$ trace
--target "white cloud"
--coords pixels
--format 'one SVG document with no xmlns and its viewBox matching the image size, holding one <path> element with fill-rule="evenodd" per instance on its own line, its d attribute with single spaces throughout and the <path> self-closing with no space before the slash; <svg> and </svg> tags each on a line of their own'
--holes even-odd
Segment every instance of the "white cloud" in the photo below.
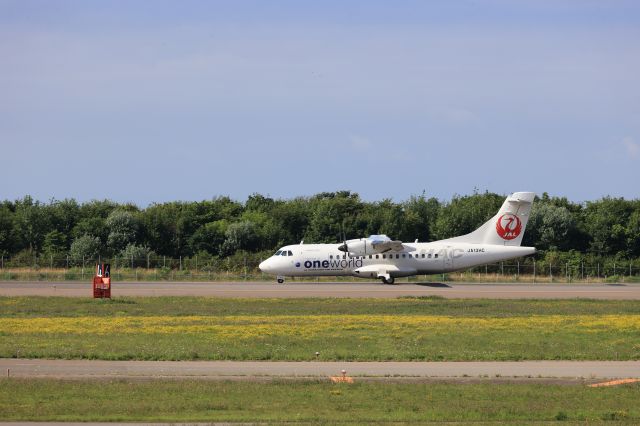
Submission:
<svg viewBox="0 0 640 426">
<path fill-rule="evenodd" d="M 372 148 L 373 144 L 370 139 L 357 135 L 351 135 L 350 137 L 350 141 L 351 147 L 357 150 L 367 150 Z"/>
<path fill-rule="evenodd" d="M 640 155 L 640 144 L 634 141 L 635 140 L 631 137 L 628 136 L 623 138 L 622 142 L 624 145 L 626 149 L 629 156 L 633 158 L 638 158 Z"/>
</svg>

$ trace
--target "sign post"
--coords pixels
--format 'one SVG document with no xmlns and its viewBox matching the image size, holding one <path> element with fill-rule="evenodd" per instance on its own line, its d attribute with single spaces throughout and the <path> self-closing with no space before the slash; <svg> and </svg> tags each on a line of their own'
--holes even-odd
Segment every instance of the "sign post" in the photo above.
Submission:
<svg viewBox="0 0 640 426">
<path fill-rule="evenodd" d="M 103 264 L 99 263 L 96 266 L 96 274 L 93 280 L 93 298 L 111 298 L 111 285 L 110 268 L 110 264 L 107 263 Z"/>
</svg>

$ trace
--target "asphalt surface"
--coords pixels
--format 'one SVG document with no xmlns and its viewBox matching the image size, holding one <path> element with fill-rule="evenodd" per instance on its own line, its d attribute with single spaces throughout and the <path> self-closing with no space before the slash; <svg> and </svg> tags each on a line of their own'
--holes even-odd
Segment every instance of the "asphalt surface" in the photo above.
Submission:
<svg viewBox="0 0 640 426">
<path fill-rule="evenodd" d="M 534 377 L 608 379 L 621 378 L 640 378 L 640 361 L 524 361 L 502 362 L 298 362 L 236 361 L 133 361 L 0 359 L 0 370 L 11 377 L 85 378 L 182 378 L 215 379 L 274 377 L 283 378 L 305 378 L 339 376 L 344 369 L 350 377 L 423 377 L 427 378 L 484 377 Z"/>
<path fill-rule="evenodd" d="M 360 282 L 324 283 L 290 283 L 280 284 L 265 282 L 150 282 L 121 283 L 115 282 L 112 288 L 112 297 L 125 296 L 194 296 L 227 297 L 282 298 L 318 297 L 379 298 L 395 298 L 405 296 L 439 296 L 449 298 L 478 298 L 511 299 L 529 298 L 542 299 L 572 298 L 613 299 L 627 299 L 640 300 L 640 284 L 518 284 L 446 283 L 405 283 L 394 285 Z M 29 295 L 46 296 L 91 297 L 91 287 L 90 283 L 65 282 L 0 282 L 0 296 L 25 296 Z"/>
</svg>

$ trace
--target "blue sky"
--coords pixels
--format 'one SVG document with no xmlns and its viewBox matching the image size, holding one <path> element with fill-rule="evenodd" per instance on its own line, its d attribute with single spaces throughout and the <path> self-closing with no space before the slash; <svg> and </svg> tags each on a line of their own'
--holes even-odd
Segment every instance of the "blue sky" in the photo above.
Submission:
<svg viewBox="0 0 640 426">
<path fill-rule="evenodd" d="M 107 198 L 144 204 L 173 200 L 201 200 L 224 194 L 241 201 L 254 192 L 281 198 L 345 189 L 356 191 L 366 200 L 403 199 L 422 193 L 444 199 L 478 189 L 504 193 L 516 191 L 544 191 L 580 202 L 608 195 L 639 198 L 640 167 L 640 3 L 633 1 L 321 1 L 14 1 L 0 1 L 0 199 L 13 199 L 29 194 L 41 200 L 71 197 L 82 200 Z"/>
</svg>

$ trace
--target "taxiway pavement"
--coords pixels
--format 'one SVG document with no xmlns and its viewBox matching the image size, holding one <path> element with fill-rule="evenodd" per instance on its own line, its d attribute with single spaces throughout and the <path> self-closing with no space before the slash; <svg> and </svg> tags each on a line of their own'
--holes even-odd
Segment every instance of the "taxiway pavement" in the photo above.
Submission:
<svg viewBox="0 0 640 426">
<path fill-rule="evenodd" d="M 406 296 L 439 296 L 449 298 L 536 299 L 558 299 L 575 298 L 640 300 L 640 284 L 518 284 L 446 283 L 403 283 L 395 285 L 362 282 L 320 283 L 305 282 L 278 284 L 266 282 L 114 282 L 112 289 L 112 297 L 125 296 L 203 296 L 212 297 L 275 298 L 331 297 L 348 298 L 394 298 Z M 46 296 L 91 297 L 91 287 L 90 283 L 65 282 L 0 282 L 0 296 Z"/>
<path fill-rule="evenodd" d="M 640 361 L 517 361 L 495 362 L 279 362 L 257 361 L 122 361 L 76 360 L 14 359 L 0 359 L 0 370 L 12 377 L 89 379 L 94 378 L 169 378 L 218 379 L 273 377 L 284 378 L 314 378 L 340 375 L 343 369 L 351 377 L 401 377 L 424 378 L 487 377 L 575 378 L 596 379 L 640 378 Z"/>
</svg>

